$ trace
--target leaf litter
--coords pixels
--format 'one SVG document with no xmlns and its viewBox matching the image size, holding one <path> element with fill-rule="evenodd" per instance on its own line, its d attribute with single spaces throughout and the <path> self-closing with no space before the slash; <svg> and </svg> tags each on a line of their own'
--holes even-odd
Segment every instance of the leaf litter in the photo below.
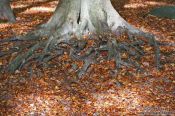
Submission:
<svg viewBox="0 0 175 116">
<path fill-rule="evenodd" d="M 63 56 L 49 62 L 50 67 L 44 67 L 38 66 L 34 63 L 31 63 L 30 68 L 16 71 L 14 74 L 4 73 L 0 73 L 0 115 L 77 115 L 133 115 L 155 113 L 161 114 L 165 113 L 171 115 L 175 114 L 175 56 L 175 47 L 171 46 L 161 46 L 161 52 L 166 55 L 161 57 L 162 69 L 158 71 L 154 66 L 153 55 L 148 55 L 142 59 L 142 65 L 145 70 L 145 73 L 138 73 L 135 69 L 123 67 L 120 71 L 113 71 L 115 64 L 113 61 L 102 61 L 98 64 L 93 64 L 88 70 L 88 72 L 83 78 L 79 79 L 76 73 L 83 63 L 78 61 L 74 61 L 66 54 Z M 138 5 L 146 1 L 140 0 L 131 0 L 129 3 L 127 0 L 119 1 L 112 0 L 113 4 L 123 17 L 133 25 L 145 31 L 148 31 L 163 38 L 158 38 L 158 41 L 162 42 L 175 43 L 175 37 L 174 30 L 175 24 L 175 20 L 163 19 L 156 17 L 142 15 L 147 13 L 152 9 L 156 7 L 155 3 L 159 4 L 159 0 L 152 0 L 154 1 L 147 0 L 145 8 Z M 13 24 L 5 23 L 0 23 L 0 39 L 26 34 L 28 32 L 35 29 L 37 25 L 41 24 L 47 21 L 52 14 L 53 8 L 58 4 L 55 0 L 43 2 L 39 0 L 34 1 L 28 0 L 15 0 L 12 4 L 14 11 L 17 15 L 17 23 Z M 13 54 L 0 58 L 0 69 L 7 64 L 13 58 Z M 170 5 L 175 4 L 174 0 L 161 0 L 161 5 Z M 0 45 L 0 50 L 8 49 L 14 44 L 6 44 Z M 136 3 L 136 8 L 130 8 L 125 6 L 131 6 Z M 145 49 L 152 54 L 152 49 L 148 47 Z M 46 10 L 42 11 L 43 8 L 52 10 Z M 105 52 L 101 55 L 106 56 Z M 92 44 L 90 40 L 89 45 Z"/>
</svg>

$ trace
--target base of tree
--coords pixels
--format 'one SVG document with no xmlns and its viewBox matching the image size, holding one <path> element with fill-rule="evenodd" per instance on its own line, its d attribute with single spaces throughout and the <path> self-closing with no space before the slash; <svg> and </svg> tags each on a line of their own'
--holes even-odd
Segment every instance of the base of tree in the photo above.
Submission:
<svg viewBox="0 0 175 116">
<path fill-rule="evenodd" d="M 155 55 L 156 67 L 159 68 L 160 66 L 160 53 L 159 46 L 156 40 L 154 35 L 144 32 L 135 28 L 129 24 L 116 12 L 111 3 L 110 0 L 99 0 L 95 1 L 89 0 L 84 0 L 82 3 L 81 0 L 65 0 L 60 2 L 54 14 L 49 21 L 38 29 L 24 36 L 10 39 L 5 39 L 4 42 L 13 41 L 22 41 L 23 45 L 17 46 L 15 50 L 14 49 L 6 53 L 10 53 L 14 51 L 20 51 L 16 58 L 9 64 L 8 69 L 10 72 L 14 72 L 15 70 L 20 69 L 25 66 L 25 64 L 30 62 L 30 61 L 34 60 L 40 63 L 45 63 L 54 58 L 63 55 L 66 51 L 72 59 L 84 61 L 84 65 L 78 75 L 80 76 L 84 74 L 90 65 L 97 62 L 102 58 L 108 60 L 114 59 L 116 64 L 116 68 L 119 69 L 123 65 L 130 67 L 135 67 L 140 71 L 139 59 L 143 57 L 145 54 L 143 49 L 143 45 L 147 43 L 149 45 L 153 46 L 155 51 Z M 94 41 L 94 44 L 88 47 L 87 48 L 88 39 L 83 39 L 83 36 L 86 36 Z M 103 57 L 101 54 L 102 52 L 106 52 L 107 56 Z M 123 36 L 124 34 L 125 41 L 121 41 Z M 7 54 L 5 53 L 1 53 L 1 56 Z M 23 42 L 27 41 L 28 43 Z M 29 50 L 26 52 L 25 50 Z"/>
</svg>

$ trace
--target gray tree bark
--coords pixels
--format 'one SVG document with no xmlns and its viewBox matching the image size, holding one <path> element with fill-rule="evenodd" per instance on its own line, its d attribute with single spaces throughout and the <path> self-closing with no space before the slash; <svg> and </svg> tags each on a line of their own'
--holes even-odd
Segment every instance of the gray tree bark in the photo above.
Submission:
<svg viewBox="0 0 175 116">
<path fill-rule="evenodd" d="M 118 27 L 124 27 L 128 29 L 132 32 L 138 32 L 138 30 L 134 28 L 125 21 L 118 13 L 113 7 L 110 1 L 111 0 L 60 0 L 60 2 L 56 9 L 55 13 L 54 14 L 51 18 L 44 26 L 46 28 L 50 30 L 51 29 L 58 29 L 58 27 L 62 28 L 62 32 L 60 33 L 64 34 L 69 32 L 79 34 L 85 34 L 89 32 L 93 32 L 102 31 L 106 29 L 107 28 L 111 29 L 112 31 L 116 31 Z"/>
<path fill-rule="evenodd" d="M 0 0 L 0 19 L 4 19 L 10 21 L 11 22 L 15 22 L 16 20 L 13 12 L 10 5 L 10 0 Z"/>
</svg>

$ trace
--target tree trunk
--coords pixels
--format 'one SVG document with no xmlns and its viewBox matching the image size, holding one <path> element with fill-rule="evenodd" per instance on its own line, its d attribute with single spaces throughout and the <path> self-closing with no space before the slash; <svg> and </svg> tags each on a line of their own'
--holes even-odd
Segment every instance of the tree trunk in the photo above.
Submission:
<svg viewBox="0 0 175 116">
<path fill-rule="evenodd" d="M 15 22 L 16 20 L 10 5 L 10 0 L 0 0 L 0 19 L 4 19 L 10 21 L 11 22 Z"/>
<path fill-rule="evenodd" d="M 64 0 L 60 0 L 60 2 L 56 9 L 55 13 L 54 14 L 45 26 L 45 27 L 50 30 L 61 28 L 62 32 L 60 33 L 64 34 L 69 32 L 79 34 L 85 34 L 89 32 L 96 32 L 103 31 L 106 29 L 111 29 L 112 31 L 116 31 L 118 27 L 124 27 L 128 29 L 132 32 L 137 32 L 137 29 L 134 28 L 127 23 L 118 13 L 113 7 L 110 1 L 110 0 Z"/>
</svg>

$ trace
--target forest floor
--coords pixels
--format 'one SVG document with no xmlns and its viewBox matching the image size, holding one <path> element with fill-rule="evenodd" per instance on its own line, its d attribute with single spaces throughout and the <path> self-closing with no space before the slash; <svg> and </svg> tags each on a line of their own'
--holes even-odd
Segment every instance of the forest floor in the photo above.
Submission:
<svg viewBox="0 0 175 116">
<path fill-rule="evenodd" d="M 135 69 L 123 67 L 116 76 L 112 75 L 111 72 L 115 65 L 113 61 L 105 61 L 99 64 L 92 65 L 85 76 L 81 79 L 77 79 L 76 71 L 71 68 L 74 67 L 74 68 L 82 66 L 82 62 L 72 61 L 67 55 L 54 59 L 49 63 L 54 65 L 54 67 L 50 68 L 34 65 L 30 67 L 17 71 L 13 74 L 5 73 L 0 73 L 0 115 L 3 116 L 9 115 L 13 116 L 20 115 L 42 116 L 69 115 L 77 116 L 81 115 L 86 116 L 86 115 L 101 116 L 109 115 L 113 116 L 122 115 L 157 115 L 164 114 L 173 116 L 175 113 L 175 47 L 165 46 L 161 46 L 161 52 L 167 55 L 161 56 L 161 62 L 163 66 L 161 70 L 156 70 L 153 59 L 154 55 L 150 54 L 142 59 L 142 65 L 146 71 L 141 73 L 135 71 Z M 175 4 L 174 0 L 112 0 L 115 7 L 119 12 L 128 22 L 144 31 L 163 37 L 157 41 L 164 42 L 175 43 L 175 20 L 165 19 L 145 15 L 155 7 Z M 17 21 L 15 24 L 11 24 L 4 22 L 0 22 L 0 39 L 26 34 L 28 32 L 35 29 L 38 25 L 47 21 L 53 13 L 54 10 L 57 4 L 57 0 L 47 0 L 43 1 L 39 0 L 14 0 L 12 6 L 17 17 Z M 0 68 L 9 63 L 16 53 L 0 58 Z M 1 45 L 0 43 L 0 50 L 8 48 L 14 44 L 8 43 Z M 145 51 L 152 52 L 152 48 L 148 47 Z"/>
</svg>

